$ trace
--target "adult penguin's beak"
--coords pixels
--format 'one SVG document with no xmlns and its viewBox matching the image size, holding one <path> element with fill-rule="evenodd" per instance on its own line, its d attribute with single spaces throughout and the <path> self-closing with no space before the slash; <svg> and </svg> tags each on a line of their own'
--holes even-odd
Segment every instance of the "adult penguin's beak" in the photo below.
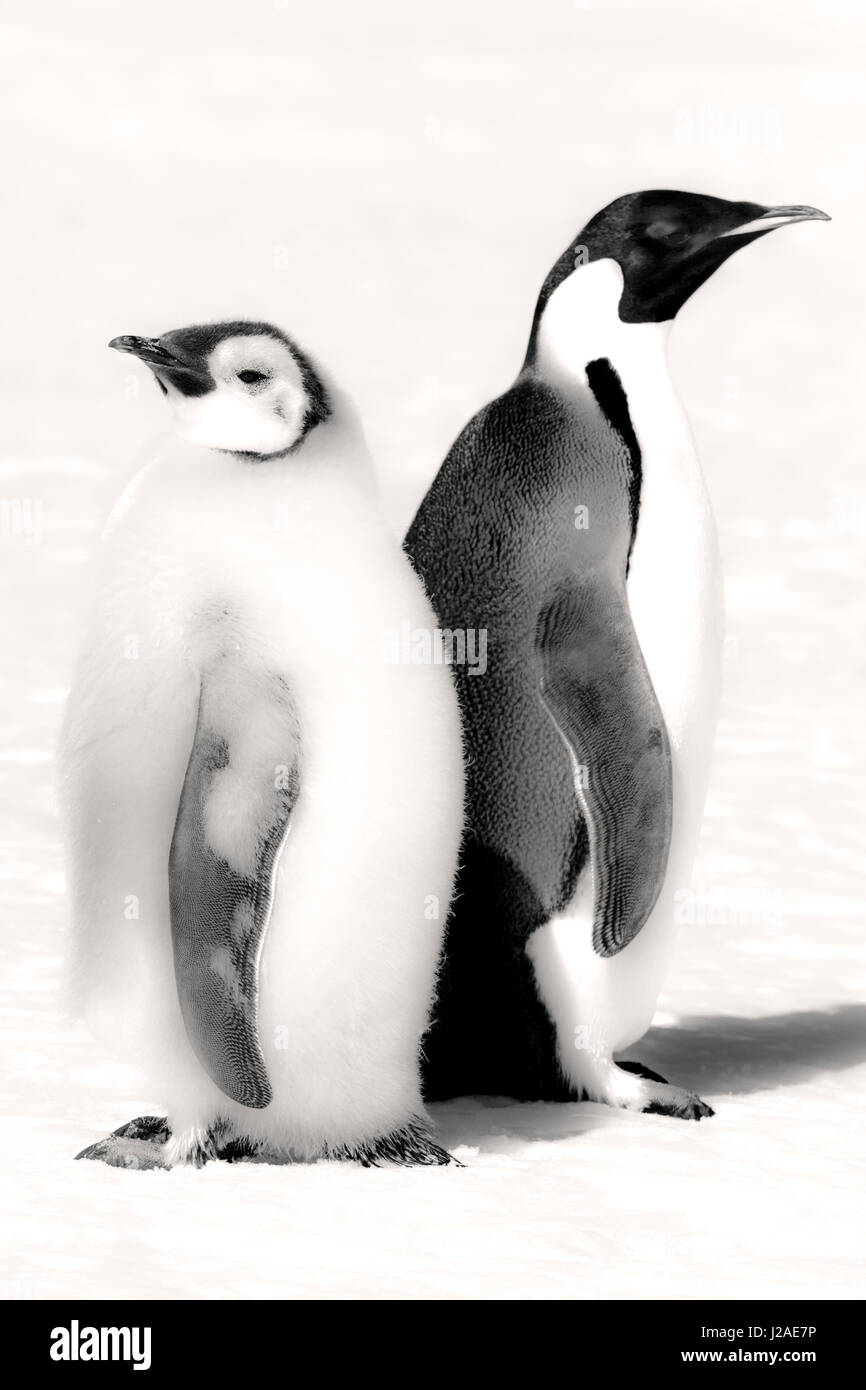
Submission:
<svg viewBox="0 0 866 1390">
<path fill-rule="evenodd" d="M 783 205 L 765 209 L 757 216 L 740 225 L 721 233 L 719 237 L 738 236 L 754 236 L 762 234 L 779 227 L 809 220 L 831 221 L 830 215 L 816 208 L 805 205 Z"/>
</svg>

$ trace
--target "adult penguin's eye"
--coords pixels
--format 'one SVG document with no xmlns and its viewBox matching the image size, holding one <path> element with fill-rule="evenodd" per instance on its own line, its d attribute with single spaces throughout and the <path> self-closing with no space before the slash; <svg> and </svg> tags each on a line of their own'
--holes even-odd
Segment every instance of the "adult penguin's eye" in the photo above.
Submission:
<svg viewBox="0 0 866 1390">
<path fill-rule="evenodd" d="M 247 384 L 252 384 L 267 380 L 267 374 L 251 369 L 247 369 L 237 373 L 238 379 Z"/>
<path fill-rule="evenodd" d="M 650 241 L 668 248 L 676 249 L 685 245 L 690 237 L 688 231 L 684 226 L 673 224 L 667 220 L 659 220 L 648 225 L 645 230 L 645 235 Z"/>
<path fill-rule="evenodd" d="M 677 228 L 670 231 L 664 238 L 667 245 L 673 248 L 679 248 L 686 244 L 689 238 L 687 230 L 683 228 Z"/>
</svg>

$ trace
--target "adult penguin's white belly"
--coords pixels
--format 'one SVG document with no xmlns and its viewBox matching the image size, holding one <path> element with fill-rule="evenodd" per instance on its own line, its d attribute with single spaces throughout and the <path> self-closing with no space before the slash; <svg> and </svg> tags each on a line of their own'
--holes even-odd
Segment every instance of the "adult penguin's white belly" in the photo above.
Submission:
<svg viewBox="0 0 866 1390">
<path fill-rule="evenodd" d="M 669 735 L 673 773 L 672 837 L 668 864 L 660 896 L 645 926 L 620 956 L 605 963 L 619 976 L 615 1050 L 635 1042 L 650 1024 L 674 940 L 678 905 L 688 892 L 705 799 L 719 703 L 723 636 L 722 574 L 714 518 L 689 428 L 669 380 L 660 342 L 656 372 L 642 373 L 638 382 L 624 381 L 642 459 L 640 506 L 627 583 L 628 601 L 635 629 Z"/>
</svg>

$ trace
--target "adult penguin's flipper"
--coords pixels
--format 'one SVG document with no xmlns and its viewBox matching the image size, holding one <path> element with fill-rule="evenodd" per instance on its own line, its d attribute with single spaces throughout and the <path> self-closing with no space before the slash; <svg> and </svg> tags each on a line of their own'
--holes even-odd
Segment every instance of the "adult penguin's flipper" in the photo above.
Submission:
<svg viewBox="0 0 866 1390">
<path fill-rule="evenodd" d="M 632 624 L 625 596 L 606 576 L 592 575 L 570 579 L 557 590 L 539 614 L 536 636 L 542 698 L 570 752 L 575 769 L 575 786 L 588 826 L 594 899 L 593 946 L 598 955 L 614 956 L 639 933 L 656 902 L 665 873 L 671 837 L 672 773 L 668 736 Z"/>
<path fill-rule="evenodd" d="M 224 658 L 203 677 L 194 742 L 181 795 L 169 860 L 171 925 L 176 983 L 186 1030 L 192 1046 L 209 1075 L 229 1098 L 255 1109 L 269 1105 L 272 1093 L 257 1026 L 259 960 L 271 908 L 278 858 L 289 830 L 291 813 L 299 792 L 299 759 L 297 730 L 288 689 L 279 676 L 246 669 L 238 659 Z"/>
</svg>

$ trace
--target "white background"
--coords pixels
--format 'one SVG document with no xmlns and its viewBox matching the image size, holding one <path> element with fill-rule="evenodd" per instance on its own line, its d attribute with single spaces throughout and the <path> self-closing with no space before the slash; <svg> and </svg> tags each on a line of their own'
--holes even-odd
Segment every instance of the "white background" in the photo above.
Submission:
<svg viewBox="0 0 866 1390">
<path fill-rule="evenodd" d="M 11 503 L 0 552 L 8 593 L 2 620 L 3 997 L 6 1079 L 4 1286 L 8 1296 L 737 1297 L 863 1295 L 862 1098 L 866 1062 L 863 931 L 863 367 L 862 29 L 856 2 L 804 3 L 451 0 L 433 5 L 156 0 L 121 8 L 110 0 L 49 1 L 11 9 L 3 26 L 4 248 L 0 343 L 4 409 L 1 496 Z M 53 785 L 53 747 L 70 670 L 86 566 L 102 516 L 164 414 L 143 368 L 106 350 L 108 338 L 234 315 L 271 318 L 321 356 L 358 400 L 382 471 L 390 515 L 403 528 L 457 430 L 517 372 L 542 276 L 588 216 L 616 195 L 643 187 L 677 187 L 764 203 L 811 202 L 835 219 L 779 231 L 733 259 L 683 312 L 672 342 L 672 370 L 693 423 L 718 515 L 726 567 L 729 635 L 725 698 L 690 925 L 685 926 L 654 1031 L 632 1054 L 701 1091 L 718 1113 L 700 1126 L 588 1106 L 516 1106 L 464 1100 L 435 1108 L 442 1139 L 465 1158 L 464 1170 L 364 1171 L 351 1166 L 241 1167 L 140 1174 L 70 1161 L 82 1145 L 159 1103 L 58 1012 L 57 982 L 66 908 Z"/>
</svg>

